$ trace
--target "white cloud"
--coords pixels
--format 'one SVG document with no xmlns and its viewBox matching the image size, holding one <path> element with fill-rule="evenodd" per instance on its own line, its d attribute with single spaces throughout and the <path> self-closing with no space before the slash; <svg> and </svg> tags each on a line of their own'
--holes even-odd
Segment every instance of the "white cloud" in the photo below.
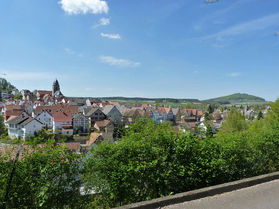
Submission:
<svg viewBox="0 0 279 209">
<path fill-rule="evenodd" d="M 137 67 L 141 64 L 139 62 L 135 62 L 130 60 L 124 59 L 120 59 L 109 56 L 100 56 L 100 58 L 101 62 L 106 63 L 112 66 L 127 67 Z"/>
<path fill-rule="evenodd" d="M 118 34 L 109 34 L 101 33 L 100 35 L 103 37 L 111 39 L 121 39 L 121 36 Z"/>
<path fill-rule="evenodd" d="M 59 3 L 64 11 L 69 14 L 85 14 L 89 13 L 96 14 L 108 13 L 109 8 L 106 1 L 102 0 L 60 0 Z"/>
<path fill-rule="evenodd" d="M 93 25 L 92 28 L 96 28 L 100 26 L 105 26 L 110 24 L 110 19 L 108 18 L 101 18 L 98 23 L 98 24 Z"/>
<path fill-rule="evenodd" d="M 228 28 L 211 35 L 204 37 L 204 39 L 215 39 L 221 41 L 226 37 L 230 37 L 243 34 L 245 33 L 254 32 L 261 30 L 263 30 L 269 27 L 276 26 L 274 25 L 279 25 L 278 21 L 279 19 L 279 13 L 275 13 L 277 14 L 274 14 L 266 16 L 250 21 L 242 23 L 239 24 Z"/>
<path fill-rule="evenodd" d="M 227 76 L 232 77 L 237 77 L 241 76 L 241 74 L 236 72 L 232 72 L 234 73 L 231 73 Z"/>
<path fill-rule="evenodd" d="M 68 48 L 66 48 L 64 49 L 67 54 L 74 55 L 75 53 L 72 49 Z"/>
<path fill-rule="evenodd" d="M 99 25 L 105 26 L 110 24 L 110 19 L 108 18 L 101 18 L 99 21 Z"/>
<path fill-rule="evenodd" d="M 83 54 L 81 53 L 79 53 L 69 48 L 65 48 L 64 50 L 67 54 L 72 55 L 78 56 L 79 57 L 83 57 Z"/>
</svg>

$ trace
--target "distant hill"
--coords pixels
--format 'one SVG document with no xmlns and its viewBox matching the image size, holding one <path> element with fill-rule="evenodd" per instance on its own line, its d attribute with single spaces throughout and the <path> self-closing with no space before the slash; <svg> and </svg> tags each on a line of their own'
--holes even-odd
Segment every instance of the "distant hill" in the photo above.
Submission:
<svg viewBox="0 0 279 209">
<path fill-rule="evenodd" d="M 262 103 L 267 102 L 263 98 L 251 95 L 246 94 L 236 93 L 237 94 L 232 94 L 232 95 L 215 98 L 201 101 L 204 103 L 210 103 L 227 104 L 235 104 L 252 103 Z"/>
<path fill-rule="evenodd" d="M 147 102 L 155 102 L 159 103 L 163 102 L 168 103 L 166 102 L 179 103 L 199 103 L 201 102 L 197 99 L 184 99 L 166 98 L 150 98 L 132 97 L 101 97 L 100 99 L 103 101 L 119 101 L 134 102 L 138 103 Z"/>
<path fill-rule="evenodd" d="M 4 78 L 0 78 L 0 92 L 10 92 L 16 87 L 14 86 L 9 82 L 5 79 Z"/>
</svg>

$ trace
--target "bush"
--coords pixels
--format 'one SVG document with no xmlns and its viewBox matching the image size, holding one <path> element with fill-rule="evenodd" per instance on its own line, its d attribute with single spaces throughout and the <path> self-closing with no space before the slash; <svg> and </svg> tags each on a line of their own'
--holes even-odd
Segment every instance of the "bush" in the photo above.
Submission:
<svg viewBox="0 0 279 209">
<path fill-rule="evenodd" d="M 88 189 L 93 189 L 100 194 L 99 198 L 95 199 L 94 204 L 109 207 L 120 206 L 126 204 L 150 199 L 218 184 L 258 175 L 275 171 L 279 169 L 279 134 L 278 129 L 267 129 L 263 132 L 258 132 L 244 131 L 218 134 L 214 137 L 201 140 L 192 134 L 186 134 L 182 133 L 176 134 L 168 123 L 159 124 L 147 119 L 140 119 L 129 128 L 125 136 L 116 144 L 107 143 L 105 142 L 99 145 L 92 150 L 92 156 L 86 161 L 85 179 L 85 183 Z"/>
<path fill-rule="evenodd" d="M 25 145 L 19 160 L 14 162 L 12 159 L 20 146 L 15 146 L 10 149 L 10 153 L 1 153 L 0 160 L 0 208 L 63 208 L 67 207 L 72 208 L 77 208 L 80 206 L 79 199 L 79 187 L 82 185 L 79 177 L 80 173 L 80 156 L 74 153 L 70 153 L 66 147 L 60 146 L 46 145 L 42 147 L 34 147 Z M 12 176 L 12 182 L 8 183 L 11 176 Z M 8 190 L 8 198 L 6 198 L 6 193 Z"/>
</svg>

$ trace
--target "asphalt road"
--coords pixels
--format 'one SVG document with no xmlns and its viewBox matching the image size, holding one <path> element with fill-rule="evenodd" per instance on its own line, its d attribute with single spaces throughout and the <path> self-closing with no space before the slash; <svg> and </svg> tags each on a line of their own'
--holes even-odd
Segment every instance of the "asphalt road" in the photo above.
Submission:
<svg viewBox="0 0 279 209">
<path fill-rule="evenodd" d="M 208 197 L 196 200 L 168 206 L 163 209 L 279 209 L 279 180 L 275 180 L 270 182 L 269 182 L 250 187 L 226 193 L 219 195 Z"/>
</svg>

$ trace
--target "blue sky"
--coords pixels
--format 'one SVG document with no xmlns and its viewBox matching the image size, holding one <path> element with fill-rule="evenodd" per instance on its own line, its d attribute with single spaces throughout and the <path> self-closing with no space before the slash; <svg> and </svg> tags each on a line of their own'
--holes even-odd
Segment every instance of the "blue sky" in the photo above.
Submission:
<svg viewBox="0 0 279 209">
<path fill-rule="evenodd" d="M 0 74 L 7 74 L 5 77 L 20 89 L 50 89 L 54 79 L 58 77 L 63 93 L 67 96 L 123 96 L 189 98 L 206 99 L 236 93 L 247 93 L 263 97 L 268 100 L 274 100 L 279 97 L 279 36 L 274 35 L 279 32 L 279 5 L 278 0 L 221 0 L 217 3 L 206 4 L 203 0 L 24 0 L 1 0 L 0 7 Z"/>
</svg>

